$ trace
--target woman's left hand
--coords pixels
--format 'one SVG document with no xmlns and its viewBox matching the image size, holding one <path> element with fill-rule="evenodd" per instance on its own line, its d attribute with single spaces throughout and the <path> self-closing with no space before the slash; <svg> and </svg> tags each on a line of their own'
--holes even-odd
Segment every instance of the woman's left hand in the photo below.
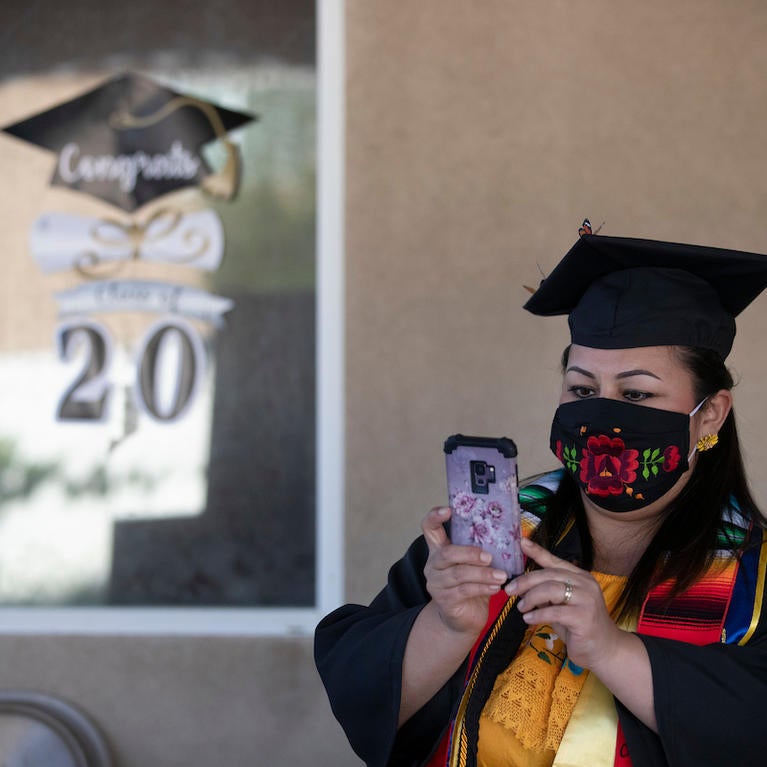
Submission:
<svg viewBox="0 0 767 767">
<path fill-rule="evenodd" d="M 506 588 L 507 593 L 520 596 L 518 607 L 527 623 L 549 625 L 566 644 L 568 657 L 574 664 L 592 670 L 615 696 L 647 726 L 657 733 L 657 722 L 655 717 L 651 666 L 643 642 L 633 633 L 619 629 L 609 615 L 598 583 L 588 572 L 555 556 L 542 547 L 526 539 L 522 539 L 523 552 L 542 568 L 526 573 L 509 582 Z"/>
<path fill-rule="evenodd" d="M 590 669 L 609 658 L 617 649 L 625 633 L 616 626 L 608 613 L 599 584 L 588 572 L 554 555 L 539 545 L 527 539 L 522 539 L 522 546 L 524 554 L 533 560 L 542 568 L 524 574 L 511 581 L 506 587 L 507 594 L 519 596 L 518 607 L 527 623 L 550 625 L 566 645 L 568 657 L 574 664 Z"/>
</svg>

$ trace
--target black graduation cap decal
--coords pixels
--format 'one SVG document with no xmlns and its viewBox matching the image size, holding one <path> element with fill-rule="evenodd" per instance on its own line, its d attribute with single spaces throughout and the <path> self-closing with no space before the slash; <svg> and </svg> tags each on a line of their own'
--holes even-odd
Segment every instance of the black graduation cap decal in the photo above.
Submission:
<svg viewBox="0 0 767 767">
<path fill-rule="evenodd" d="M 95 196 L 126 211 L 132 211 L 161 196 L 184 187 L 200 186 L 211 194 L 229 199 L 236 193 L 239 165 L 235 147 L 227 138 L 228 132 L 256 119 L 255 115 L 232 111 L 159 85 L 147 77 L 129 73 L 111 79 L 76 98 L 4 128 L 4 132 L 55 152 L 58 159 L 51 183 Z M 214 174 L 200 153 L 203 144 L 221 139 L 227 151 L 226 167 Z"/>
</svg>

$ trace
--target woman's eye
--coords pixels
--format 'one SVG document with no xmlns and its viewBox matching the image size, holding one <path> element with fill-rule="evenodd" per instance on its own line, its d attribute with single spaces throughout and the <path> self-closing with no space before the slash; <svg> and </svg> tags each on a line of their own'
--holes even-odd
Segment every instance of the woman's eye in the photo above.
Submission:
<svg viewBox="0 0 767 767">
<path fill-rule="evenodd" d="M 581 399 L 586 398 L 593 395 L 594 392 L 592 388 L 585 386 L 579 386 L 571 386 L 567 389 L 571 393 L 576 397 Z"/>
<path fill-rule="evenodd" d="M 644 400 L 648 398 L 653 395 L 646 392 L 631 390 L 623 393 L 624 398 L 632 402 L 639 402 Z"/>
</svg>

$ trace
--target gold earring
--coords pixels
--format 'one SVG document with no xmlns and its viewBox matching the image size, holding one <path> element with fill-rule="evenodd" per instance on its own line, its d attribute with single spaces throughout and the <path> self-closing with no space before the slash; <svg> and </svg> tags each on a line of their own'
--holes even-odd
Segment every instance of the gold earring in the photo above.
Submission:
<svg viewBox="0 0 767 767">
<path fill-rule="evenodd" d="M 703 452 L 709 450 L 718 444 L 718 434 L 715 433 L 706 435 L 700 438 L 696 444 L 696 448 L 698 452 Z"/>
</svg>

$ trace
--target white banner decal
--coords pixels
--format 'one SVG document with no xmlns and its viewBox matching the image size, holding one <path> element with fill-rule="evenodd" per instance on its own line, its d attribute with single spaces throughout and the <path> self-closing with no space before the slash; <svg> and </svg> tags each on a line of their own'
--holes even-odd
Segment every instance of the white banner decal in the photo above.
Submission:
<svg viewBox="0 0 767 767">
<path fill-rule="evenodd" d="M 105 280 L 86 284 L 54 294 L 59 306 L 59 316 L 84 315 L 95 313 L 131 311 L 150 313 L 167 313 L 190 317 L 210 323 L 217 327 L 223 326 L 222 315 L 234 308 L 234 301 L 197 288 L 156 281 L 128 280 Z"/>
</svg>

